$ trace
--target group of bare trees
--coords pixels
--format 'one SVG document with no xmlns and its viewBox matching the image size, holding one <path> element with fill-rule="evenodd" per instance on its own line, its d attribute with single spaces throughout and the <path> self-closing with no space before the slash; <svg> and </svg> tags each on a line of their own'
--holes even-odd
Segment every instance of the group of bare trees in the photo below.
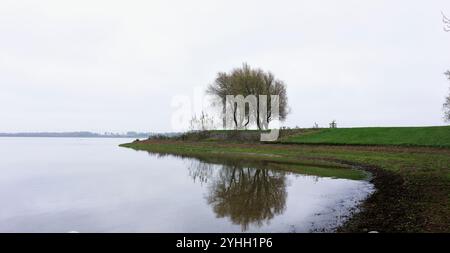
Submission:
<svg viewBox="0 0 450 253">
<path fill-rule="evenodd" d="M 196 116 L 198 115 L 194 115 L 191 119 L 189 123 L 189 129 L 192 131 L 200 131 L 211 130 L 215 129 L 215 126 L 214 117 L 203 111 L 202 111 L 199 117 Z"/>
<path fill-rule="evenodd" d="M 247 127 L 253 122 L 250 121 L 251 115 L 256 114 L 256 118 L 255 122 L 258 129 L 263 129 L 263 122 L 270 122 L 273 118 L 271 103 L 271 95 L 278 95 L 279 109 L 278 115 L 280 121 L 284 121 L 289 111 L 287 101 L 286 86 L 284 82 L 275 78 L 275 76 L 270 72 L 266 72 L 260 69 L 255 69 L 244 63 L 242 67 L 233 69 L 230 73 L 219 72 L 214 82 L 208 87 L 207 92 L 210 95 L 218 97 L 221 102 L 221 105 L 223 109 L 222 113 L 225 115 L 225 109 L 227 105 L 226 99 L 228 95 L 236 96 L 241 95 L 245 97 L 252 95 L 256 96 L 256 108 L 251 112 L 251 108 L 246 106 L 244 114 L 246 119 L 244 126 Z M 259 106 L 260 95 L 267 95 L 267 112 L 264 116 L 260 114 Z M 237 129 L 239 123 L 237 117 L 238 111 L 237 103 L 230 106 L 233 108 L 234 118 L 234 124 Z"/>
</svg>

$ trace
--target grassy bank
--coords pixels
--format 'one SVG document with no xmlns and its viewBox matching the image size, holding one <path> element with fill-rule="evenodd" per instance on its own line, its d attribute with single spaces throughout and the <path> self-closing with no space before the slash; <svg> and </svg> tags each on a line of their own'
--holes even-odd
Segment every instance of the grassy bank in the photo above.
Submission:
<svg viewBox="0 0 450 253">
<path fill-rule="evenodd" d="M 310 144 L 352 145 L 383 145 L 406 146 L 418 146 L 441 147 L 450 147 L 450 126 L 443 126 L 439 127 L 385 127 L 363 128 L 349 128 L 327 129 L 291 136 L 282 140 L 287 143 Z"/>
<path fill-rule="evenodd" d="M 345 178 L 360 179 L 363 175 L 352 170 L 356 166 L 366 171 L 370 171 L 374 176 L 372 180 L 378 190 L 365 203 L 363 207 L 364 211 L 354 216 L 340 231 L 360 231 L 373 230 L 388 232 L 450 232 L 450 149 L 417 147 L 339 146 L 291 145 L 205 141 L 148 140 L 121 145 L 121 146 L 162 154 L 173 154 L 183 156 L 196 157 L 200 159 L 212 159 L 222 157 L 230 159 L 251 160 L 277 166 L 281 169 L 288 164 L 290 170 L 297 168 L 301 172 L 314 174 L 322 173 L 331 177 L 334 173 Z"/>
</svg>

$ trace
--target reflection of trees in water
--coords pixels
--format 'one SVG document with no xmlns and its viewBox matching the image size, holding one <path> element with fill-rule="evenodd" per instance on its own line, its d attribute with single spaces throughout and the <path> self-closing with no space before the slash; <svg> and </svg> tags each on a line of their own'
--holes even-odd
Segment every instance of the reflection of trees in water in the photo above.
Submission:
<svg viewBox="0 0 450 253">
<path fill-rule="evenodd" d="M 215 165 L 213 164 L 201 162 L 197 160 L 193 159 L 192 158 L 189 162 L 188 167 L 189 175 L 194 181 L 195 182 L 200 182 L 201 184 L 208 183 L 208 179 L 210 179 L 214 178 L 214 169 L 218 169 L 219 168 L 214 168 Z"/>
<path fill-rule="evenodd" d="M 182 155 L 177 155 L 161 152 L 148 152 L 150 156 L 155 156 L 161 158 L 168 156 L 174 156 L 184 160 L 187 159 L 189 175 L 195 182 L 208 185 L 207 201 L 212 207 L 218 218 L 229 217 L 234 224 L 240 224 L 242 231 L 247 231 L 250 225 L 254 225 L 261 226 L 283 212 L 285 208 L 287 195 L 286 188 L 286 176 L 285 172 L 267 169 L 251 168 L 241 165 L 239 161 L 232 162 L 217 158 L 207 157 L 198 157 L 194 160 L 192 156 Z"/>
<path fill-rule="evenodd" d="M 212 205 L 214 211 L 219 218 L 225 217 L 229 217 L 233 223 L 241 225 L 242 230 L 245 231 L 253 224 L 261 227 L 265 222 L 269 222 L 274 216 L 282 213 L 285 208 L 287 194 L 286 189 L 286 180 L 285 173 L 266 169 L 244 168 L 237 165 L 224 165 L 219 167 L 209 164 L 197 161 L 193 162 L 188 166 L 190 176 L 196 181 L 203 183 L 208 183 L 208 194 L 207 198 L 208 204 Z"/>
<path fill-rule="evenodd" d="M 161 152 L 159 153 L 155 152 L 145 151 L 150 157 L 155 157 L 159 159 L 161 159 L 169 156 L 173 156 L 173 155 L 169 153 L 165 153 Z"/>
</svg>

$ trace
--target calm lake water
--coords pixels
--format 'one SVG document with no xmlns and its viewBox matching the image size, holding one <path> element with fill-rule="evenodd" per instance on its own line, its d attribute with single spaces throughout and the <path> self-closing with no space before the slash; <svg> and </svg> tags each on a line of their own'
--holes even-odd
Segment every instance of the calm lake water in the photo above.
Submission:
<svg viewBox="0 0 450 253">
<path fill-rule="evenodd" d="M 347 219 L 350 212 L 375 189 L 366 181 L 315 177 L 263 168 L 244 167 L 234 164 L 208 164 L 195 159 L 164 156 L 118 147 L 118 144 L 132 141 L 125 139 L 36 138 L 0 138 L 0 204 L 0 232 L 67 232 L 71 231 L 86 232 L 292 232 L 331 231 Z"/>
</svg>

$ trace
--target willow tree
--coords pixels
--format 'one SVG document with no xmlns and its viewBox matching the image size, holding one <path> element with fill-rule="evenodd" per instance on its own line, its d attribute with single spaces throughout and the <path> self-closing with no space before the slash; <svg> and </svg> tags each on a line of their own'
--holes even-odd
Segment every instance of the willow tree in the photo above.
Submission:
<svg viewBox="0 0 450 253">
<path fill-rule="evenodd" d="M 227 73 L 223 72 L 219 72 L 214 82 L 208 86 L 207 93 L 217 97 L 221 102 L 223 116 L 225 115 L 226 101 L 227 95 L 240 96 L 246 97 L 253 94 L 256 98 L 256 108 L 251 108 L 246 106 L 244 114 L 246 119 L 245 127 L 252 123 L 250 119 L 252 114 L 256 114 L 256 125 L 258 129 L 262 129 L 264 122 L 268 123 L 273 120 L 273 111 L 271 107 L 271 95 L 279 95 L 279 120 L 284 122 L 289 112 L 288 102 L 287 99 L 286 86 L 284 82 L 278 79 L 270 72 L 266 72 L 261 69 L 255 68 L 251 68 L 248 64 L 244 63 L 241 68 L 236 68 Z M 259 105 L 260 95 L 266 95 L 268 100 L 267 103 L 267 112 L 264 119 L 259 113 Z M 240 120 L 237 118 L 238 110 L 237 104 L 230 105 L 233 108 L 234 124 L 237 128 Z M 225 125 L 225 118 L 224 120 L 224 127 Z"/>
</svg>

